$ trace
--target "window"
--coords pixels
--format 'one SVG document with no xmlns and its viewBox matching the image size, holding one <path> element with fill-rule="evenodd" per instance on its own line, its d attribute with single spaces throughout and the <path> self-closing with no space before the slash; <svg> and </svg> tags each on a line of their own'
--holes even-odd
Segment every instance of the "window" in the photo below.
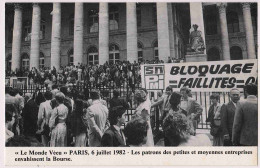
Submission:
<svg viewBox="0 0 260 168">
<path fill-rule="evenodd" d="M 31 23 L 28 21 L 26 21 L 24 27 L 24 40 L 26 41 L 30 41 L 31 37 Z"/>
<path fill-rule="evenodd" d="M 90 33 L 94 32 L 98 32 L 98 25 L 99 21 L 98 10 L 94 9 L 91 9 L 89 12 L 89 29 Z"/>
<path fill-rule="evenodd" d="M 41 51 L 40 53 L 39 66 L 40 69 L 43 69 L 44 67 L 44 55 Z"/>
<path fill-rule="evenodd" d="M 219 61 L 220 59 L 220 55 L 219 51 L 216 47 L 212 47 L 214 48 L 209 49 L 207 53 L 208 59 L 208 61 Z"/>
<path fill-rule="evenodd" d="M 88 64 L 91 65 L 95 64 L 99 64 L 98 51 L 96 47 L 92 47 L 88 49 Z"/>
<path fill-rule="evenodd" d="M 138 62 L 142 62 L 143 60 L 143 47 L 141 43 L 139 41 L 137 45 L 138 45 Z"/>
<path fill-rule="evenodd" d="M 68 53 L 68 55 L 69 63 L 67 64 L 72 65 L 74 64 L 74 54 L 73 56 L 74 52 L 72 48 Z"/>
<path fill-rule="evenodd" d="M 110 30 L 118 30 L 119 15 L 118 8 L 118 7 L 114 5 L 110 7 L 109 10 L 109 16 Z"/>
<path fill-rule="evenodd" d="M 153 25 L 157 25 L 157 9 L 156 4 L 153 4 L 152 9 L 152 13 L 153 11 L 152 15 Z"/>
<path fill-rule="evenodd" d="M 74 35 L 74 15 L 72 15 L 74 14 L 70 15 L 69 22 L 69 34 L 70 36 Z"/>
<path fill-rule="evenodd" d="M 154 43 L 154 47 L 153 45 L 154 51 L 154 58 L 155 60 L 159 60 L 158 47 L 158 43 L 157 39 Z"/>
<path fill-rule="evenodd" d="M 241 48 L 237 46 L 234 46 L 230 48 L 230 52 L 231 60 L 242 60 L 243 59 L 242 52 Z"/>
<path fill-rule="evenodd" d="M 6 70 L 10 71 L 11 69 L 12 59 L 12 55 L 11 54 L 7 56 L 6 63 Z"/>
<path fill-rule="evenodd" d="M 136 5 L 136 9 L 137 23 L 137 27 L 141 27 L 141 7 L 140 3 L 137 3 Z"/>
<path fill-rule="evenodd" d="M 231 11 L 227 13 L 227 20 L 228 32 L 231 33 L 239 32 L 240 31 L 239 28 L 239 23 L 238 16 L 236 12 Z"/>
<path fill-rule="evenodd" d="M 216 16 L 218 15 L 210 14 L 205 16 L 206 18 L 206 34 L 208 35 L 212 35 L 217 34 L 217 18 Z"/>
<path fill-rule="evenodd" d="M 22 69 L 25 70 L 29 70 L 29 57 L 27 53 L 24 53 L 22 56 Z"/>
<path fill-rule="evenodd" d="M 109 64 L 114 64 L 120 60 L 120 58 L 119 47 L 117 45 L 113 44 L 109 46 Z"/>
<path fill-rule="evenodd" d="M 44 19 L 41 20 L 40 33 L 40 39 L 45 39 L 45 23 L 46 23 Z"/>
</svg>

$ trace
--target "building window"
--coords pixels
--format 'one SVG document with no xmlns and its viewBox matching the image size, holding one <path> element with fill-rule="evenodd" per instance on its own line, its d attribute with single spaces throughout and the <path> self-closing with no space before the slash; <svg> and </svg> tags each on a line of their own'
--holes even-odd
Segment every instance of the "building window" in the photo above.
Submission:
<svg viewBox="0 0 260 168">
<path fill-rule="evenodd" d="M 11 25 L 10 27 L 9 25 L 8 36 L 8 43 L 12 43 L 13 37 L 13 25 Z"/>
<path fill-rule="evenodd" d="M 98 32 L 98 28 L 99 18 L 98 13 L 99 11 L 95 9 L 91 9 L 89 12 L 89 29 L 90 33 L 94 32 Z"/>
<path fill-rule="evenodd" d="M 158 42 L 157 39 L 154 43 L 153 47 L 154 51 L 154 58 L 155 60 L 159 60 L 158 47 Z"/>
<path fill-rule="evenodd" d="M 113 44 L 109 46 L 109 64 L 114 64 L 120 60 L 120 58 L 119 47 L 117 45 Z"/>
<path fill-rule="evenodd" d="M 208 58 L 206 59 L 209 61 L 219 61 L 220 59 L 220 55 L 219 51 L 216 47 L 212 47 L 214 48 L 209 49 L 207 53 Z"/>
<path fill-rule="evenodd" d="M 88 49 L 88 64 L 90 65 L 99 64 L 98 51 L 96 47 L 92 47 Z"/>
<path fill-rule="evenodd" d="M 231 60 L 242 60 L 243 59 L 242 52 L 241 48 L 237 46 L 234 46 L 230 48 L 230 52 Z"/>
<path fill-rule="evenodd" d="M 70 15 L 69 20 L 69 34 L 70 36 L 74 35 L 74 15 L 72 15 L 74 14 Z"/>
<path fill-rule="evenodd" d="M 114 5 L 110 7 L 109 10 L 109 16 L 110 30 L 118 30 L 119 16 L 119 11 L 117 6 Z"/>
<path fill-rule="evenodd" d="M 46 21 L 43 19 L 41 20 L 40 33 L 40 39 L 45 39 L 45 30 L 46 24 L 45 26 Z"/>
<path fill-rule="evenodd" d="M 10 71 L 11 69 L 12 59 L 12 55 L 8 55 L 6 61 L 6 70 Z"/>
<path fill-rule="evenodd" d="M 21 60 L 22 64 L 22 69 L 25 70 L 29 70 L 29 57 L 27 53 L 24 53 L 22 56 L 22 62 Z"/>
<path fill-rule="evenodd" d="M 39 66 L 40 69 L 44 69 L 44 55 L 41 51 L 40 53 Z"/>
<path fill-rule="evenodd" d="M 142 62 L 143 60 L 143 47 L 141 43 L 139 41 L 137 45 L 138 45 L 138 62 Z"/>
<path fill-rule="evenodd" d="M 137 3 L 136 5 L 136 9 L 137 23 L 137 27 L 141 27 L 141 7 L 140 3 Z"/>
<path fill-rule="evenodd" d="M 228 32 L 231 33 L 239 32 L 240 31 L 239 28 L 239 23 L 238 14 L 235 12 L 231 11 L 227 13 L 227 20 Z"/>
<path fill-rule="evenodd" d="M 152 9 L 152 13 L 153 11 L 152 16 L 153 25 L 157 25 L 157 8 L 156 4 L 153 4 Z"/>
<path fill-rule="evenodd" d="M 72 48 L 68 53 L 68 61 L 69 63 L 67 64 L 72 65 L 74 64 L 74 54 L 73 56 L 74 52 Z"/>
<path fill-rule="evenodd" d="M 216 15 L 212 14 L 208 14 L 210 15 L 206 15 L 206 34 L 208 35 L 212 35 L 217 34 L 217 19 Z"/>
<path fill-rule="evenodd" d="M 31 37 L 31 22 L 27 21 L 26 20 L 24 27 L 24 40 L 26 41 L 30 41 Z"/>
</svg>

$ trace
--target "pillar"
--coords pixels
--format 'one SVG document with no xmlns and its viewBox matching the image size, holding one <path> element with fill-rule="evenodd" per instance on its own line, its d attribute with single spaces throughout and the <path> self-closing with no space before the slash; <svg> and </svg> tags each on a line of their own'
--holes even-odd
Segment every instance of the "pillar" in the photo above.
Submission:
<svg viewBox="0 0 260 168">
<path fill-rule="evenodd" d="M 157 2 L 156 7 L 157 5 L 157 22 L 158 40 L 158 45 L 159 55 L 159 59 L 165 61 L 163 62 L 167 62 L 170 55 L 170 49 L 169 32 L 168 14 L 167 5 L 167 3 L 165 2 Z"/>
<path fill-rule="evenodd" d="M 84 4 L 82 3 L 76 2 L 75 5 L 75 10 L 74 27 L 74 65 L 78 65 L 78 64 L 83 62 L 83 49 L 84 31 Z"/>
<path fill-rule="evenodd" d="M 99 5 L 99 64 L 103 64 L 110 59 L 108 59 L 109 51 L 109 25 L 108 8 L 108 3 L 106 2 L 100 2 Z"/>
<path fill-rule="evenodd" d="M 173 14 L 173 6 L 172 6 L 173 4 L 172 3 L 168 3 L 167 6 L 168 16 L 169 32 L 169 37 L 170 41 L 169 39 L 170 51 L 170 57 L 177 58 L 177 55 L 175 55 L 175 39 L 173 38 L 175 38 L 174 34 L 175 36 L 174 29 L 174 24 L 173 19 L 174 21 Z"/>
<path fill-rule="evenodd" d="M 60 67 L 60 53 L 61 29 L 61 4 L 59 3 L 53 3 L 52 20 L 52 28 L 51 45 L 51 68 L 55 67 L 58 70 Z"/>
<path fill-rule="evenodd" d="M 40 34 L 41 16 L 41 9 L 39 5 L 40 4 L 34 3 L 33 6 L 32 27 L 31 38 L 31 42 L 30 59 L 30 70 L 33 66 L 34 67 L 37 69 L 39 69 L 39 65 L 40 47 Z"/>
<path fill-rule="evenodd" d="M 136 3 L 134 2 L 128 2 L 127 4 L 126 2 L 127 8 L 126 15 L 127 25 L 126 30 L 127 28 L 127 60 L 132 63 L 135 61 L 138 62 L 138 55 L 137 38 L 137 25 L 136 8 Z"/>
<path fill-rule="evenodd" d="M 245 28 L 246 37 L 247 49 L 248 59 L 256 59 L 255 48 L 254 38 L 253 31 L 252 20 L 251 16 L 250 3 L 242 3 L 243 16 Z"/>
<path fill-rule="evenodd" d="M 217 7 L 218 7 L 220 23 L 221 33 L 221 41 L 223 57 L 223 60 L 230 60 L 230 52 L 229 39 L 227 25 L 226 12 L 226 8 L 227 4 L 225 3 L 217 3 Z"/>
<path fill-rule="evenodd" d="M 22 9 L 21 5 L 17 4 L 15 4 L 14 7 L 15 8 L 14 15 L 14 23 L 13 32 L 12 49 L 12 59 L 11 68 L 13 71 L 17 69 L 20 69 L 21 55 L 21 47 L 22 29 Z"/>
<path fill-rule="evenodd" d="M 191 2 L 190 5 L 190 12 L 191 24 L 191 28 L 193 24 L 197 24 L 198 26 L 198 30 L 202 32 L 202 34 L 201 35 L 204 41 L 205 51 L 204 49 L 204 54 L 206 54 L 206 50 L 205 35 L 204 26 L 203 11 L 202 2 Z"/>
</svg>

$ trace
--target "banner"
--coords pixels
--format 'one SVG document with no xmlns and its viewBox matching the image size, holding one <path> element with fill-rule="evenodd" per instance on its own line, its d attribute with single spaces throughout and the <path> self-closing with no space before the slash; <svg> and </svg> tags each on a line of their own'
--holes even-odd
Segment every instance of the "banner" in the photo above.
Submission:
<svg viewBox="0 0 260 168">
<path fill-rule="evenodd" d="M 215 61 L 203 62 L 176 63 L 160 64 L 146 64 L 141 66 L 142 87 L 146 88 L 148 90 L 164 90 L 167 86 L 171 86 L 174 91 L 179 91 L 181 87 L 185 86 L 189 88 L 193 91 L 212 92 L 223 92 L 230 91 L 231 88 L 237 88 L 242 91 L 245 84 L 257 82 L 257 59 L 252 59 L 248 60 Z"/>
</svg>

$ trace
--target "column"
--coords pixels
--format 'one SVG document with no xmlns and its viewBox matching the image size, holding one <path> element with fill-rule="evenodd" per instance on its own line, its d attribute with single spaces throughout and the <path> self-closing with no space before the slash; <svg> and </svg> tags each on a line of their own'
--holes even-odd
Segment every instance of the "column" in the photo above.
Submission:
<svg viewBox="0 0 260 168">
<path fill-rule="evenodd" d="M 127 4 L 126 2 L 127 7 L 126 16 L 127 23 L 126 27 L 127 31 L 127 60 L 132 63 L 135 61 L 138 61 L 138 55 L 137 38 L 137 25 L 136 8 L 136 3 L 134 2 L 128 2 Z"/>
<path fill-rule="evenodd" d="M 165 61 L 163 62 L 167 62 L 170 55 L 170 46 L 169 35 L 169 31 L 168 16 L 167 3 L 163 2 L 157 2 L 156 7 L 157 5 L 157 22 L 158 40 L 158 45 L 159 55 L 159 59 Z"/>
<path fill-rule="evenodd" d="M 220 22 L 221 34 L 222 54 L 223 52 L 223 60 L 230 60 L 230 52 L 229 39 L 227 25 L 226 12 L 226 8 L 227 4 L 225 3 L 217 3 L 217 5 L 219 13 Z"/>
<path fill-rule="evenodd" d="M 21 47 L 22 29 L 22 9 L 21 5 L 17 4 L 15 4 L 14 7 L 15 8 L 14 15 L 14 23 L 13 32 L 12 49 L 12 59 L 11 68 L 13 71 L 20 68 L 21 56 Z"/>
<path fill-rule="evenodd" d="M 198 26 L 198 30 L 202 32 L 202 34 L 201 35 L 204 41 L 204 43 L 205 49 L 206 47 L 205 38 L 204 23 L 203 14 L 203 10 L 202 3 L 200 2 L 191 2 L 190 5 L 190 12 L 191 24 L 191 28 L 193 24 L 197 24 Z M 204 54 L 206 54 L 206 49 L 204 50 Z"/>
<path fill-rule="evenodd" d="M 75 9 L 74 26 L 74 65 L 78 65 L 78 64 L 83 62 L 83 49 L 84 31 L 84 4 L 82 3 L 76 2 L 75 5 Z"/>
<path fill-rule="evenodd" d="M 34 3 L 33 6 L 32 27 L 31 38 L 31 42 L 30 59 L 30 70 L 33 66 L 34 67 L 37 69 L 39 68 L 39 64 L 40 46 L 40 34 L 41 16 L 41 9 L 39 5 L 40 4 Z"/>
<path fill-rule="evenodd" d="M 108 59 L 109 51 L 109 25 L 108 8 L 108 3 L 106 2 L 100 2 L 99 5 L 99 64 L 103 64 L 110 59 Z"/>
<path fill-rule="evenodd" d="M 174 18 L 173 13 L 173 8 L 172 10 L 173 6 L 172 6 L 173 4 L 172 3 L 168 3 L 167 6 L 168 12 L 168 16 L 169 32 L 169 37 L 170 41 L 169 39 L 170 51 L 170 57 L 177 58 L 177 56 L 175 54 L 175 38 L 174 34 L 175 36 L 174 29 L 174 24 L 173 20 L 174 20 L 173 16 Z"/>
<path fill-rule="evenodd" d="M 242 3 L 243 15 L 244 23 L 245 27 L 246 39 L 247 47 L 248 59 L 256 59 L 255 49 L 254 38 L 253 31 L 252 20 L 251 16 L 250 3 Z"/>
<path fill-rule="evenodd" d="M 60 67 L 60 53 L 61 29 L 61 4 L 59 3 L 53 3 L 52 20 L 52 28 L 51 45 L 51 68 L 54 67 L 58 70 Z"/>
</svg>

